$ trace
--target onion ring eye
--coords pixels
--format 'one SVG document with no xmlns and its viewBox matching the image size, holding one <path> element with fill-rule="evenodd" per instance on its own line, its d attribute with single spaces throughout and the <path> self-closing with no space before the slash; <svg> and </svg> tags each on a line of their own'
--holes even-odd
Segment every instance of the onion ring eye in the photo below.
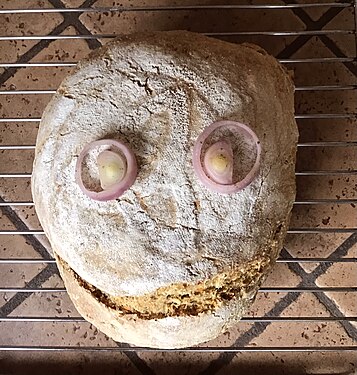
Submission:
<svg viewBox="0 0 357 375">
<path fill-rule="evenodd" d="M 199 180 L 208 188 L 212 191 L 224 194 L 233 194 L 247 187 L 257 177 L 260 168 L 261 154 L 261 144 L 255 132 L 248 126 L 238 122 L 233 121 L 223 120 L 214 123 L 207 127 L 199 136 L 194 146 L 192 162 L 195 173 Z"/>
<path fill-rule="evenodd" d="M 119 141 L 111 139 L 105 139 L 97 141 L 91 142 L 84 147 L 77 160 L 75 173 L 76 181 L 83 193 L 93 200 L 102 201 L 106 201 L 113 200 L 119 197 L 133 185 L 137 176 L 137 164 L 135 156 L 131 149 L 125 144 Z M 95 180 L 100 183 L 100 187 L 97 186 L 93 188 L 90 183 L 83 178 L 85 168 L 84 161 L 92 153 L 96 153 L 97 157 L 95 159 L 96 173 L 99 177 Z"/>
</svg>

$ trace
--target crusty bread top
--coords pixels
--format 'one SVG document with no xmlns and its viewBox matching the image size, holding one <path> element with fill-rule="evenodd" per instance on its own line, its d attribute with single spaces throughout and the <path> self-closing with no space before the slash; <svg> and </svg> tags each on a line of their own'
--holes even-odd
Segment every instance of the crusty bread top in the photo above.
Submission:
<svg viewBox="0 0 357 375">
<path fill-rule="evenodd" d="M 32 183 L 33 196 L 40 221 L 50 241 L 60 256 L 87 282 L 114 296 L 132 296 L 146 294 L 173 283 L 193 283 L 206 279 L 267 251 L 276 231 L 286 225 L 295 195 L 294 171 L 297 135 L 294 118 L 293 85 L 288 75 L 276 60 L 257 47 L 250 45 L 235 45 L 196 34 L 181 31 L 149 33 L 124 36 L 96 51 L 88 58 L 80 63 L 72 74 L 66 78 L 44 112 L 38 136 Z M 199 134 L 207 126 L 218 119 L 228 119 L 242 122 L 250 126 L 261 140 L 263 153 L 260 174 L 254 182 L 241 192 L 231 195 L 222 195 L 208 191 L 195 177 L 192 166 L 192 147 Z M 84 195 L 75 181 L 75 166 L 78 155 L 88 142 L 109 137 L 125 140 L 131 146 L 138 159 L 139 171 L 135 184 L 118 200 L 98 203 Z"/>
</svg>

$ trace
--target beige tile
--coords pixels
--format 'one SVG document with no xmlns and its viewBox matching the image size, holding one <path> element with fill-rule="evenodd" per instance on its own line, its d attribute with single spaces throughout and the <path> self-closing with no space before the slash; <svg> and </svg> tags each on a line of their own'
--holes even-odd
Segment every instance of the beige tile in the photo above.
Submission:
<svg viewBox="0 0 357 375">
<path fill-rule="evenodd" d="M 4 21 L 0 25 L 1 35 L 17 36 L 20 35 L 45 35 L 52 31 L 52 29 L 60 24 L 63 20 L 62 14 L 57 13 L 10 13 L 0 16 L 4 17 Z M 2 2 L 0 9 L 16 9 L 39 8 L 53 8 L 50 2 L 45 0 L 41 2 L 41 7 L 38 2 L 31 0 L 12 0 L 5 3 L 6 5 Z"/>
<path fill-rule="evenodd" d="M 248 317 L 253 317 L 257 318 L 261 317 L 265 315 L 270 316 L 269 311 L 274 308 L 274 306 L 283 298 L 288 294 L 279 292 L 275 293 L 260 292 L 257 295 L 255 300 L 253 304 L 250 308 L 246 315 Z M 290 273 L 282 275 L 288 279 L 291 275 L 290 271 Z"/>
<path fill-rule="evenodd" d="M 45 49 L 35 56 L 32 61 L 41 62 L 39 61 L 54 62 L 58 61 L 63 62 L 76 62 L 80 59 L 86 57 L 90 51 L 88 44 L 85 39 L 57 39 L 59 40 L 52 41 L 50 45 Z M 60 35 L 78 35 L 77 30 L 73 27 L 69 25 Z"/>
<path fill-rule="evenodd" d="M 327 24 L 325 28 L 331 30 L 336 30 L 343 29 L 354 30 L 354 12 L 353 7 L 349 7 L 342 11 Z M 329 36 L 338 46 L 341 51 L 347 56 L 354 56 L 356 52 L 356 46 L 354 42 L 354 36 L 352 35 L 347 36 L 339 34 L 334 34 Z"/>
<path fill-rule="evenodd" d="M 308 346 L 315 347 L 337 347 L 355 345 L 355 340 L 351 339 L 340 325 L 338 322 L 318 323 L 301 323 L 289 322 L 289 329 L 281 325 L 273 323 L 257 338 L 252 341 L 250 345 L 257 347 L 261 346 L 266 347 L 283 346 L 291 348 Z"/>
<path fill-rule="evenodd" d="M 2 292 L 0 294 L 0 309 L 3 308 L 3 307 L 15 294 L 16 293 Z"/>
<path fill-rule="evenodd" d="M 357 284 L 357 262 L 352 263 L 335 263 L 322 275 L 317 279 L 316 284 L 322 287 L 348 287 L 355 288 Z M 326 294 L 338 307 L 345 316 L 355 317 L 357 309 L 357 292 L 327 292 Z M 357 244 L 347 252 L 346 257 L 356 257 L 357 251 Z M 357 328 L 357 323 L 353 322 L 352 324 Z"/>
<path fill-rule="evenodd" d="M 305 120 L 299 122 L 299 138 L 300 142 L 335 141 L 353 141 L 357 139 L 357 130 L 353 121 L 354 120 L 347 120 L 339 119 L 329 120 L 323 119 L 325 120 Z"/>
<path fill-rule="evenodd" d="M 69 317 L 76 318 L 80 316 L 74 307 L 67 293 L 34 293 L 16 309 L 9 316 L 46 317 L 51 317 L 49 318 L 57 317 L 64 318 Z M 53 286 L 61 287 L 64 285 L 60 282 L 53 281 L 60 278 L 56 275 L 43 285 L 50 287 L 55 287 Z M 89 323 L 84 321 L 82 322 L 65 323 L 70 327 L 81 327 L 81 329 L 88 329 Z"/>
<path fill-rule="evenodd" d="M 27 67 L 18 69 L 14 76 L 7 80 L 5 84 L 3 85 L 4 89 L 21 90 L 55 90 L 68 73 L 73 69 L 69 67 Z M 49 46 L 37 54 L 30 62 L 76 62 L 81 58 L 85 57 L 90 51 L 89 47 L 85 40 L 76 39 L 71 41 L 60 39 L 51 42 Z M 26 114 L 36 117 L 41 115 L 43 110 L 50 99 L 51 95 L 45 94 L 40 95 L 29 95 L 21 96 L 17 99 L 9 95 L 4 95 L 1 103 L 5 111 L 13 111 L 13 106 L 23 111 L 20 114 Z M 76 31 L 73 27 L 69 27 L 60 35 L 75 35 Z M 20 104 L 14 106 L 13 103 Z"/>
<path fill-rule="evenodd" d="M 90 324 L 86 323 L 77 324 L 69 323 L 27 322 L 7 322 L 1 324 L 5 325 L 1 340 L 2 344 L 17 346 L 61 346 L 84 347 L 88 346 L 97 347 L 115 347 L 116 344 Z"/>
<path fill-rule="evenodd" d="M 35 251 L 30 243 L 26 239 L 25 237 L 18 235 L 1 235 L 1 239 L 0 252 L 1 253 L 0 257 L 4 259 L 19 258 L 35 258 L 40 257 Z"/>
<path fill-rule="evenodd" d="M 357 283 L 357 263 L 335 263 L 321 276 L 317 280 L 317 284 L 321 286 L 355 287 Z"/>
<path fill-rule="evenodd" d="M 287 353 L 279 353 L 269 352 L 267 353 L 239 353 L 235 355 L 232 361 L 229 365 L 222 368 L 217 374 L 222 375 L 234 375 L 238 373 L 243 373 L 247 375 L 254 375 L 258 374 L 273 375 L 279 374 L 284 375 L 317 374 L 348 374 L 356 368 L 355 360 L 347 353 L 329 353 L 331 352 L 317 353 L 308 352 L 306 353 L 297 353 L 293 352 Z"/>
<path fill-rule="evenodd" d="M 356 227 L 357 221 L 357 209 L 349 204 L 334 204 L 332 205 L 296 205 L 294 208 L 290 223 L 291 227 L 328 228 L 351 228 Z"/>
<path fill-rule="evenodd" d="M 20 9 L 39 8 L 52 8 L 52 6 L 49 1 L 43 0 L 11 0 L 11 1 L 4 3 L 0 4 L 0 8 L 3 9 Z"/>
<path fill-rule="evenodd" d="M 339 246 L 349 237 L 349 234 L 316 233 L 314 234 L 310 234 L 288 235 L 285 242 L 285 247 L 293 257 L 308 258 L 325 258 L 331 255 L 335 250 Z M 319 265 L 316 263 L 301 263 L 301 267 L 307 272 L 311 272 Z"/>
<path fill-rule="evenodd" d="M 245 31 L 260 31 L 290 29 L 303 29 L 303 24 L 290 12 L 282 10 L 271 10 L 268 15 L 265 10 L 239 9 L 213 10 L 202 9 L 193 11 L 187 10 L 171 11 L 126 11 L 119 13 L 84 13 L 79 17 L 83 22 L 93 33 L 112 34 L 124 34 L 132 32 L 162 30 L 183 29 L 198 32 L 211 33 Z M 264 37 L 260 36 L 244 35 L 246 36 L 226 36 L 221 38 L 234 43 L 249 42 L 258 44 L 272 53 L 277 53 L 294 38 L 293 37 L 275 36 Z M 104 6 L 121 5 L 129 7 L 138 6 L 174 5 L 197 5 L 198 3 L 190 1 L 175 3 L 168 1 L 129 2 L 100 0 L 96 2 L 96 7 Z M 224 4 L 224 1 L 205 1 L 198 4 Z M 259 25 L 255 21 L 259 17 Z"/>
<path fill-rule="evenodd" d="M 357 305 L 357 292 L 326 292 L 326 295 L 336 304 L 338 308 L 345 316 L 350 317 L 356 317 Z M 353 321 L 355 322 L 351 322 L 351 325 L 355 327 L 355 331 L 357 328 L 357 322 Z M 356 279 L 354 272 L 353 279 Z M 321 284 L 318 280 L 318 284 L 322 285 L 322 281 Z M 353 286 L 356 287 L 356 281 Z"/>
<path fill-rule="evenodd" d="M 24 352 L 0 353 L 0 358 L 1 368 L 5 373 L 14 374 L 31 375 L 35 374 L 40 375 L 48 375 L 46 374 L 59 375 L 63 374 L 70 375 L 96 375 L 102 373 L 106 375 L 138 375 L 142 374 L 124 353 L 117 352 L 55 352 L 51 353 L 41 352 Z"/>
<path fill-rule="evenodd" d="M 295 287 L 301 282 L 301 278 L 295 274 L 289 269 L 287 264 L 281 263 L 277 263 L 274 267 L 272 271 L 266 280 L 263 284 L 264 287 Z"/>
<path fill-rule="evenodd" d="M 348 254 L 344 257 L 350 257 L 357 258 L 357 243 L 353 246 L 352 246 L 348 252 Z"/>
<path fill-rule="evenodd" d="M 67 322 L 63 323 L 59 322 L 24 322 L 19 321 L 3 323 L 9 327 L 2 336 L 3 342 L 11 343 L 11 345 L 35 345 L 48 346 L 52 345 L 57 346 L 112 346 L 116 345 L 112 341 L 90 324 L 84 321 L 79 323 Z M 39 292 L 33 294 L 12 312 L 11 316 L 24 317 L 30 316 L 35 317 L 61 317 L 78 316 L 73 306 L 66 293 L 62 292 Z M 43 284 L 43 288 L 63 288 L 62 280 L 56 274 Z M 17 335 L 13 334 L 17 331 Z"/>
<path fill-rule="evenodd" d="M 56 89 L 64 78 L 72 69 L 68 67 L 26 67 L 18 70 L 15 76 L 9 79 L 3 86 L 4 89 L 17 90 L 49 90 Z M 43 98 L 31 98 L 30 95 L 26 95 L 27 100 L 42 100 L 46 99 L 46 104 L 50 99 L 50 95 L 45 94 Z M 7 103 L 10 103 L 13 97 L 5 95 L 5 99 Z"/>
<path fill-rule="evenodd" d="M 26 287 L 27 282 L 39 273 L 44 267 L 43 265 L 20 265 L 22 266 L 16 265 L 1 265 L 2 281 L 2 287 L 9 287 L 22 288 Z"/>
<path fill-rule="evenodd" d="M 355 92 L 352 90 L 341 90 L 339 91 L 322 91 L 317 94 L 316 91 L 297 91 L 295 97 L 296 103 L 296 112 L 301 114 L 306 113 L 321 113 L 325 112 L 332 113 L 352 113 L 356 111 L 357 105 L 355 99 Z M 326 84 L 323 80 L 322 84 Z M 344 82 L 340 82 L 341 86 Z M 327 82 L 328 77 L 326 77 Z"/>
<path fill-rule="evenodd" d="M 1 95 L 1 99 L 0 103 L 2 106 L 2 113 L 3 117 L 12 118 L 22 118 L 29 117 L 38 118 L 42 116 L 42 113 L 50 99 L 52 95 L 31 95 Z M 23 88 L 18 84 L 16 84 L 16 90 L 23 90 Z M 32 74 L 32 76 L 33 83 L 37 79 Z M 33 131 L 37 132 L 36 126 L 33 126 Z M 31 123 L 28 123 L 27 126 L 31 128 Z M 51 89 L 48 86 L 47 89 Z"/>
<path fill-rule="evenodd" d="M 44 14 L 38 13 L 25 13 L 21 14 L 10 14 L 0 15 L 0 35 L 12 36 L 31 35 L 45 35 L 50 33 L 54 27 L 58 25 L 63 21 L 63 17 L 58 13 L 48 13 Z M 40 42 L 39 41 L 33 40 L 12 40 L 8 41 L 0 41 L 1 56 L 1 60 L 5 62 L 13 62 L 31 48 Z M 38 7 L 39 3 L 29 0 L 14 0 L 1 3 L 0 7 L 10 9 Z M 42 7 L 52 8 L 51 4 L 47 1 L 41 1 Z"/>
<path fill-rule="evenodd" d="M 18 122 L 14 122 L 2 123 L 0 129 L 0 145 L 35 145 L 38 128 L 38 123 L 25 123 L 20 121 Z"/>
<path fill-rule="evenodd" d="M 321 318 L 330 316 L 330 313 L 326 309 L 319 301 L 313 293 L 309 293 L 301 293 L 300 294 L 294 303 L 290 304 L 283 312 L 281 315 L 283 317 L 295 317 L 299 318 L 308 317 L 317 317 Z M 321 323 L 317 323 L 317 325 L 321 325 Z"/>
<path fill-rule="evenodd" d="M 152 368 L 156 375 L 166 375 L 168 372 L 172 375 L 178 375 L 185 374 L 189 375 L 198 374 L 205 369 L 210 362 L 218 358 L 219 354 L 217 353 L 202 353 L 168 352 L 162 353 L 161 351 L 156 353 L 139 353 L 139 356 Z"/>
<path fill-rule="evenodd" d="M 339 176 L 333 175 L 327 176 L 297 176 L 297 200 L 312 199 L 355 199 L 357 191 L 357 177 L 354 175 Z"/>
<path fill-rule="evenodd" d="M 287 318 L 322 317 L 320 322 L 308 322 L 304 321 L 294 322 L 281 321 L 268 323 L 266 327 L 263 328 L 259 325 L 245 323 L 246 329 L 240 329 L 238 324 L 237 329 L 230 332 L 231 345 L 234 344 L 239 337 L 250 329 L 248 346 L 259 347 L 277 347 L 281 346 L 285 347 L 304 346 L 321 346 L 326 345 L 331 341 L 325 340 L 328 335 L 330 339 L 335 333 L 345 344 L 353 342 L 343 330 L 337 322 L 327 322 L 323 321 L 323 317 L 331 316 L 326 309 L 317 299 L 312 293 L 302 293 L 293 301 L 287 303 L 284 311 L 280 316 Z"/>
<path fill-rule="evenodd" d="M 356 81 L 356 77 L 342 64 L 338 62 L 327 62 L 323 63 L 320 62 L 316 63 L 295 63 L 288 66 L 294 71 L 294 80 L 296 85 L 327 85 L 350 84 Z M 325 45 L 319 38 L 313 37 L 291 57 L 298 59 L 309 58 L 322 58 L 337 57 Z M 337 97 L 342 94 L 336 91 L 335 93 Z"/>
<path fill-rule="evenodd" d="M 0 153 L 0 173 L 30 173 L 32 169 L 33 160 L 34 156 L 34 150 L 23 150 L 19 151 L 15 150 L 2 150 Z"/>
</svg>

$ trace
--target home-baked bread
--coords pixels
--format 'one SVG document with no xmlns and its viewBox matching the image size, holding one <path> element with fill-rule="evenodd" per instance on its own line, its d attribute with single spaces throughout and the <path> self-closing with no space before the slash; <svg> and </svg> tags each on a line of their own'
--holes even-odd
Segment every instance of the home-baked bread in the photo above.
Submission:
<svg viewBox="0 0 357 375">
<path fill-rule="evenodd" d="M 148 347 L 173 348 L 191 346 L 214 338 L 240 319 L 254 299 L 259 287 L 274 263 L 282 246 L 295 196 L 295 158 L 298 134 L 294 117 L 293 83 L 284 68 L 261 48 L 248 44 L 236 45 L 188 32 L 177 31 L 147 33 L 123 36 L 99 49 L 78 64 L 74 72 L 65 79 L 44 112 L 38 135 L 32 182 L 33 196 L 39 218 L 55 254 L 58 266 L 69 294 L 79 312 L 89 321 L 115 340 Z M 230 195 L 212 192 L 196 178 L 192 165 L 192 148 L 199 134 L 210 124 L 221 119 L 237 121 L 248 125 L 260 139 L 262 151 L 260 170 L 256 179 L 245 189 Z M 81 151 L 88 143 L 103 138 L 114 138 L 127 142 L 136 155 L 139 173 L 135 182 L 119 199 L 106 202 L 95 201 L 82 192 L 75 179 L 76 160 Z"/>
</svg>

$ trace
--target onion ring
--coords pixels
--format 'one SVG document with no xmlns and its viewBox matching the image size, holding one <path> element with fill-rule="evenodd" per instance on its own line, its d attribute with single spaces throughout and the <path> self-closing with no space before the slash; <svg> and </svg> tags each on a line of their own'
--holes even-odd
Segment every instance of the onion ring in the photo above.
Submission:
<svg viewBox="0 0 357 375">
<path fill-rule="evenodd" d="M 194 170 L 199 180 L 208 188 L 212 191 L 223 194 L 233 194 L 247 187 L 257 176 L 260 168 L 261 154 L 261 147 L 259 139 L 253 130 L 246 125 L 238 122 L 226 120 L 215 122 L 203 130 L 203 132 L 198 137 L 193 149 L 193 156 L 192 161 Z M 238 128 L 245 136 L 250 138 L 254 143 L 256 147 L 256 158 L 253 166 L 246 176 L 241 180 L 235 183 L 229 184 L 224 184 L 214 181 L 205 170 L 204 165 L 202 165 L 202 149 L 205 142 L 210 135 L 216 130 L 225 126 Z"/>
<path fill-rule="evenodd" d="M 83 193 L 93 200 L 100 201 L 106 201 L 113 200 L 119 197 L 132 186 L 137 176 L 137 164 L 135 156 L 131 149 L 126 145 L 119 141 L 111 139 L 104 139 L 102 140 L 95 141 L 86 145 L 81 152 L 77 160 L 75 172 L 76 181 Z M 83 161 L 86 155 L 92 150 L 101 146 L 105 146 L 114 147 L 120 150 L 125 157 L 127 166 L 125 175 L 119 182 L 114 184 L 108 189 L 98 192 L 87 189 L 84 185 L 82 177 L 82 171 Z"/>
</svg>

